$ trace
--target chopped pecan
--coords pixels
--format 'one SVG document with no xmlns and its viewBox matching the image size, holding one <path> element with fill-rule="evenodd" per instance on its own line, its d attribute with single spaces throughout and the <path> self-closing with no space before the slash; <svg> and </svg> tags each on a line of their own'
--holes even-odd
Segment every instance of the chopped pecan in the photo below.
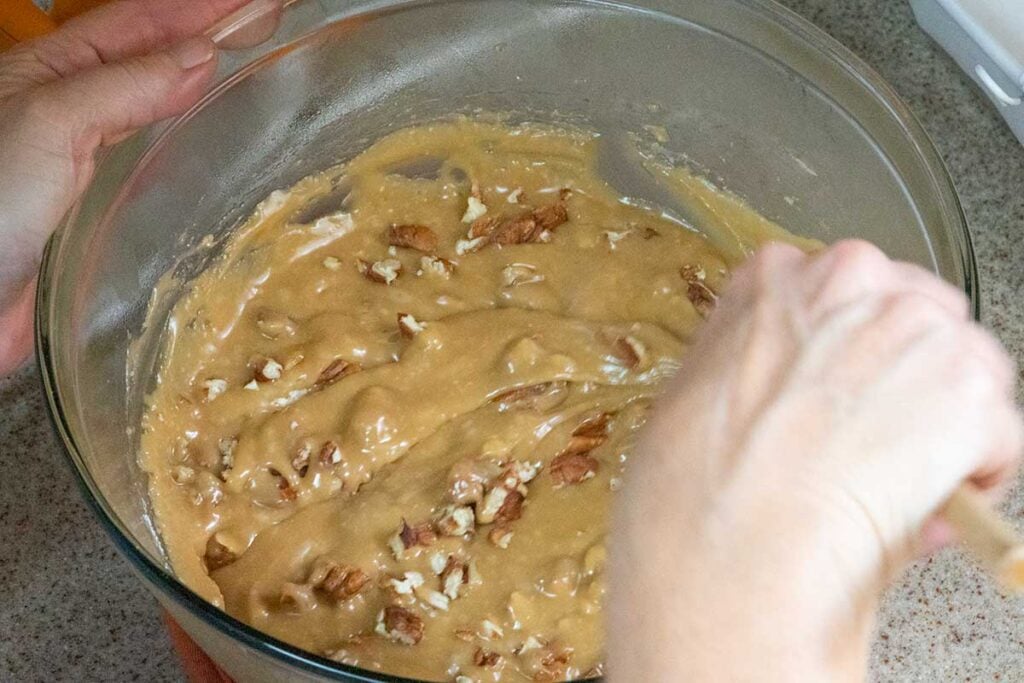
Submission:
<svg viewBox="0 0 1024 683">
<path fill-rule="evenodd" d="M 316 587 L 326 593 L 337 602 L 345 601 L 359 593 L 370 582 L 370 577 L 359 568 L 350 566 L 331 563 L 325 577 L 319 583 Z"/>
<path fill-rule="evenodd" d="M 488 491 L 477 511 L 477 523 L 482 524 L 499 523 L 515 521 L 521 517 L 523 504 L 525 497 L 518 489 L 508 489 L 503 486 L 496 486 Z"/>
<path fill-rule="evenodd" d="M 397 313 L 397 324 L 402 337 L 410 339 L 425 329 L 425 325 L 416 319 L 413 315 L 406 313 Z"/>
<path fill-rule="evenodd" d="M 498 524 L 492 528 L 488 534 L 488 540 L 494 545 L 502 549 L 507 549 L 512 539 L 514 533 L 510 527 L 504 524 Z"/>
<path fill-rule="evenodd" d="M 520 460 L 516 460 L 511 462 L 498 478 L 498 482 L 506 488 L 510 489 L 516 489 L 522 484 L 528 483 L 536 477 L 540 469 L 540 464 Z"/>
<path fill-rule="evenodd" d="M 285 502 L 294 501 L 297 497 L 297 493 L 290 483 L 287 478 L 272 468 L 271 473 L 276 475 L 278 478 L 278 483 L 277 485 L 280 499 Z"/>
<path fill-rule="evenodd" d="M 556 488 L 569 484 L 577 484 L 595 476 L 599 465 L 597 460 L 585 453 L 575 453 L 563 452 L 553 459 L 549 468 L 552 479 Z"/>
<path fill-rule="evenodd" d="M 318 457 L 320 464 L 326 467 L 338 464 L 342 461 L 342 454 L 337 444 L 333 441 L 329 440 L 323 444 L 319 452 Z"/>
<path fill-rule="evenodd" d="M 564 680 L 573 652 L 570 648 L 558 648 L 550 646 L 539 650 L 532 650 L 520 656 L 524 659 L 524 668 L 528 674 L 532 674 L 533 680 L 539 683 L 552 683 Z"/>
<path fill-rule="evenodd" d="M 505 267 L 502 272 L 502 282 L 504 287 L 515 287 L 523 285 L 538 283 L 545 280 L 545 276 L 537 271 L 536 266 L 524 263 L 514 263 Z"/>
<path fill-rule="evenodd" d="M 604 235 L 608 242 L 610 249 L 615 250 L 618 243 L 623 240 L 631 234 L 633 230 L 627 230 L 623 231 L 604 231 Z"/>
<path fill-rule="evenodd" d="M 547 206 L 541 207 L 533 211 L 532 217 L 541 230 L 547 230 L 552 231 L 569 220 L 568 213 L 564 203 L 559 202 Z"/>
<path fill-rule="evenodd" d="M 701 316 L 706 318 L 716 305 L 718 297 L 715 293 L 705 282 L 706 275 L 702 267 L 691 265 L 685 265 L 680 270 L 680 275 L 687 284 L 687 297 Z"/>
<path fill-rule="evenodd" d="M 171 477 L 174 482 L 180 485 L 188 484 L 194 481 L 196 474 L 194 468 L 184 465 L 179 465 L 172 468 L 171 473 Z"/>
<path fill-rule="evenodd" d="M 358 269 L 366 278 L 374 282 L 389 285 L 398 278 L 402 270 L 402 263 L 396 259 L 392 258 L 382 260 L 371 263 L 364 260 L 358 260 Z"/>
<path fill-rule="evenodd" d="M 505 218 L 493 225 L 486 235 L 489 241 L 500 246 L 538 242 L 544 229 L 539 223 L 533 212 L 525 212 L 517 215 Z"/>
<path fill-rule="evenodd" d="M 501 654 L 491 651 L 484 650 L 483 648 L 478 648 L 474 654 L 474 664 L 479 667 L 495 667 L 501 660 Z"/>
<path fill-rule="evenodd" d="M 467 239 L 472 240 L 489 237 L 495 228 L 502 220 L 500 216 L 483 216 L 473 221 L 467 233 Z"/>
<path fill-rule="evenodd" d="M 227 390 L 228 384 L 225 380 L 217 378 L 207 379 L 202 383 L 203 391 L 207 400 L 211 401 L 216 398 Z"/>
<path fill-rule="evenodd" d="M 568 445 L 563 449 L 562 454 L 583 454 L 588 453 L 606 442 L 608 425 L 611 418 L 611 413 L 600 413 L 585 420 L 574 429 Z"/>
<path fill-rule="evenodd" d="M 234 454 L 238 444 L 237 436 L 228 438 L 222 438 L 218 440 L 218 451 L 220 455 L 220 463 L 223 470 L 229 470 L 233 468 L 234 464 Z"/>
<path fill-rule="evenodd" d="M 389 546 L 395 555 L 396 559 L 403 559 L 406 551 L 416 547 L 430 547 L 437 539 L 437 535 L 430 522 L 425 522 L 411 527 L 403 518 L 400 529 L 389 540 Z"/>
<path fill-rule="evenodd" d="M 420 259 L 420 269 L 416 275 L 429 274 L 434 275 L 448 279 L 454 271 L 454 265 L 450 260 L 434 256 L 422 256 Z"/>
<path fill-rule="evenodd" d="M 567 386 L 565 382 L 548 382 L 516 388 L 506 391 L 494 397 L 491 401 L 497 403 L 499 411 L 519 410 L 528 409 L 539 411 L 549 410 L 556 407 L 564 401 L 567 395 Z"/>
<path fill-rule="evenodd" d="M 635 369 L 639 367 L 646 354 L 646 350 L 642 343 L 630 336 L 616 338 L 612 345 L 612 353 L 627 369 Z"/>
<path fill-rule="evenodd" d="M 448 475 L 448 487 L 447 496 L 451 502 L 463 505 L 478 503 L 483 499 L 484 491 L 484 485 L 500 474 L 503 468 L 499 463 L 483 458 L 468 458 L 460 461 L 453 465 Z"/>
<path fill-rule="evenodd" d="M 441 589 L 444 595 L 453 600 L 458 598 L 462 587 L 469 582 L 469 573 L 467 565 L 453 556 L 449 556 L 446 564 L 440 575 L 440 581 Z"/>
<path fill-rule="evenodd" d="M 489 239 L 485 236 L 484 236 L 457 241 L 455 247 L 456 254 L 461 256 L 466 254 L 475 252 L 484 247 Z"/>
<path fill-rule="evenodd" d="M 606 436 L 608 432 L 608 427 L 614 414 L 607 412 L 601 412 L 586 419 L 577 426 L 573 431 L 573 436 Z"/>
<path fill-rule="evenodd" d="M 396 642 L 406 645 L 414 645 L 420 642 L 424 633 L 424 624 L 421 618 L 409 610 L 399 606 L 392 605 L 384 608 L 378 615 L 377 619 L 376 632 Z"/>
<path fill-rule="evenodd" d="M 427 605 L 439 610 L 446 611 L 449 609 L 450 599 L 442 593 L 433 589 L 421 588 L 416 591 L 416 595 Z"/>
<path fill-rule="evenodd" d="M 315 383 L 315 388 L 322 388 L 360 370 L 360 365 L 338 358 L 329 363 L 320 373 Z"/>
<path fill-rule="evenodd" d="M 473 530 L 475 522 L 475 515 L 472 507 L 468 506 L 459 506 L 449 505 L 442 509 L 437 519 L 436 524 L 439 533 L 446 536 L 462 536 Z"/>
<path fill-rule="evenodd" d="M 499 486 L 490 489 L 486 492 L 480 505 L 477 506 L 476 516 L 478 524 L 489 524 L 495 521 L 499 512 L 503 507 L 510 491 L 503 487 Z"/>
<path fill-rule="evenodd" d="M 293 468 L 300 477 L 304 477 L 308 471 L 309 463 L 312 451 L 312 449 L 309 444 L 302 444 L 295 455 L 291 460 L 291 464 Z"/>
<path fill-rule="evenodd" d="M 467 199 L 467 207 L 461 221 L 468 224 L 473 223 L 478 220 L 486 214 L 488 210 L 487 206 L 484 204 L 478 190 L 475 194 L 471 194 Z"/>
<path fill-rule="evenodd" d="M 424 585 L 424 580 L 421 573 L 413 571 L 408 571 L 404 573 L 402 578 L 389 577 L 385 579 L 383 586 L 392 591 L 396 596 L 407 595 L 411 595 L 418 589 Z"/>
<path fill-rule="evenodd" d="M 238 556 L 216 538 L 216 534 L 212 534 L 208 539 L 204 556 L 204 560 L 207 571 L 211 572 L 233 563 Z"/>
<path fill-rule="evenodd" d="M 518 490 L 509 490 L 501 507 L 495 517 L 495 521 L 499 524 L 515 521 L 521 518 L 525 496 Z M 524 492 L 527 489 L 523 488 Z"/>
<path fill-rule="evenodd" d="M 406 549 L 416 546 L 421 546 L 426 547 L 430 545 L 438 538 L 429 521 L 410 527 L 403 518 L 402 527 L 398 535 Z"/>
<path fill-rule="evenodd" d="M 259 358 L 252 362 L 255 381 L 262 383 L 271 382 L 280 378 L 283 370 L 283 366 L 272 358 Z"/>
<path fill-rule="evenodd" d="M 484 619 L 481 623 L 478 631 L 478 635 L 483 638 L 488 640 L 492 640 L 504 637 L 504 630 L 496 623 L 489 619 Z"/>
<path fill-rule="evenodd" d="M 386 235 L 387 243 L 392 246 L 413 249 L 421 252 L 428 253 L 435 251 L 438 245 L 438 236 L 432 229 L 426 226 L 417 224 L 398 224 L 390 227 Z"/>
</svg>

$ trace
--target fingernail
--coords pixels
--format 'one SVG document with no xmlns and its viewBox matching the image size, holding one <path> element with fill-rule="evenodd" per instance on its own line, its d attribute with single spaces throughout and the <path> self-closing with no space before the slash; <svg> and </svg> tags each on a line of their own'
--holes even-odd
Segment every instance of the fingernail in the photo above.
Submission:
<svg viewBox="0 0 1024 683">
<path fill-rule="evenodd" d="M 215 52 L 215 47 L 211 41 L 204 37 L 193 37 L 175 46 L 168 52 L 171 57 L 181 69 L 188 70 L 199 66 L 211 60 Z"/>
</svg>

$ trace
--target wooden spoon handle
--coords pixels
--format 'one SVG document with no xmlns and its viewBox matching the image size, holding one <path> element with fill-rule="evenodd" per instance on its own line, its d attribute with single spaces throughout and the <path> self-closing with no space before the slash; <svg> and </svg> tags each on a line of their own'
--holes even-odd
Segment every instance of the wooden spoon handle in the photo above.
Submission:
<svg viewBox="0 0 1024 683">
<path fill-rule="evenodd" d="M 960 541 L 1007 590 L 1016 593 L 1024 592 L 1024 539 L 1015 530 L 989 503 L 976 489 L 968 485 L 963 485 L 951 497 L 944 511 L 944 516 L 957 532 Z"/>
</svg>

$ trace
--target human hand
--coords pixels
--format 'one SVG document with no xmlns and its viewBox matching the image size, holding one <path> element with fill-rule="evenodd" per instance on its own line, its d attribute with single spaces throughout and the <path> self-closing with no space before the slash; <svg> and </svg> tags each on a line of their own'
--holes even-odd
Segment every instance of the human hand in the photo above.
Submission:
<svg viewBox="0 0 1024 683">
<path fill-rule="evenodd" d="M 1014 365 L 994 339 L 970 320 L 964 295 L 916 267 L 890 261 L 866 242 L 844 242 L 812 257 L 785 246 L 770 246 L 737 271 L 720 304 L 686 356 L 679 375 L 662 400 L 629 467 L 615 517 L 610 632 L 610 668 L 613 680 L 862 680 L 878 593 L 915 555 L 948 541 L 951 533 L 934 515 L 964 480 L 992 492 L 1009 480 L 1022 444 L 1021 418 L 1012 400 Z"/>
<path fill-rule="evenodd" d="M 44 242 L 92 178 L 95 154 L 100 147 L 120 141 L 137 129 L 160 119 L 183 112 L 201 97 L 216 69 L 216 46 L 200 33 L 249 0 L 121 0 L 76 18 L 48 36 L 19 45 L 0 56 L 0 207 L 0 364 L 0 377 L 17 367 L 30 354 L 35 274 Z"/>
</svg>

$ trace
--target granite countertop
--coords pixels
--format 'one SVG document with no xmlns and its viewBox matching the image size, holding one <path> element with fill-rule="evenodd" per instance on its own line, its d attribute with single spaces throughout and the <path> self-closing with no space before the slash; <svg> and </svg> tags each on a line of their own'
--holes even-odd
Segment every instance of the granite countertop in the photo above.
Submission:
<svg viewBox="0 0 1024 683">
<path fill-rule="evenodd" d="M 49 425 L 36 368 L 30 367 L 0 382 L 0 576 L 4 583 L 0 617 L 0 681 L 111 680 L 182 681 L 184 676 L 172 651 L 155 601 L 144 591 L 84 503 Z M 926 127 L 949 166 L 970 221 L 980 269 L 983 318 L 1024 366 L 1024 150 L 991 106 L 948 57 L 919 30 L 904 0 L 783 0 L 785 4 L 812 20 L 861 56 L 894 85 Z M 873 679 L 881 681 L 1024 681 L 1024 602 L 1001 599 L 982 575 L 954 552 L 949 551 L 915 566 L 887 595 L 871 660 Z M 1007 509 L 1016 519 L 1024 519 L 1024 493 L 1019 486 Z"/>
</svg>

